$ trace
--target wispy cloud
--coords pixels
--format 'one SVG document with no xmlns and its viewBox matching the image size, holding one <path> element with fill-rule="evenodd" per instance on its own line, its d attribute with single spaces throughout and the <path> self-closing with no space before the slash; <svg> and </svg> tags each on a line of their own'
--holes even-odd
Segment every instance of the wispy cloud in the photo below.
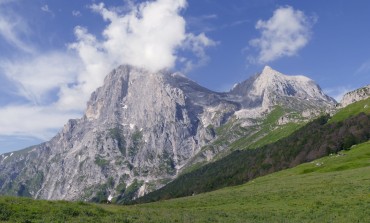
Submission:
<svg viewBox="0 0 370 223">
<path fill-rule="evenodd" d="M 18 94 L 26 98 L 31 102 L 35 104 L 42 104 L 43 101 L 50 101 L 48 98 L 50 91 L 60 88 L 60 86 L 66 85 L 74 82 L 80 66 L 78 58 L 71 53 L 61 52 L 51 52 L 38 55 L 33 55 L 22 58 L 17 58 L 17 60 L 4 60 L 0 61 L 0 71 L 8 77 L 8 79 L 17 85 Z"/>
<path fill-rule="evenodd" d="M 47 4 L 46 4 L 42 6 L 41 9 L 43 12 L 50 13 L 50 15 L 55 16 L 54 12 L 51 10 Z"/>
<path fill-rule="evenodd" d="M 301 10 L 296 10 L 289 6 L 285 7 L 281 7 L 275 10 L 272 17 L 268 21 L 260 20 L 256 23 L 256 29 L 261 31 L 261 35 L 259 38 L 253 39 L 249 41 L 250 46 L 254 47 L 258 51 L 258 55 L 249 57 L 250 61 L 264 64 L 286 56 L 295 56 L 299 50 L 305 46 L 306 46 L 310 39 L 312 26 L 316 22 L 317 18 L 315 17 L 308 17 Z"/>
<path fill-rule="evenodd" d="M 38 138 L 43 140 L 47 140 L 51 138 L 55 133 L 58 130 L 65 124 L 66 120 L 79 115 L 80 114 L 72 111 L 67 112 L 63 110 L 56 110 L 55 106 L 39 106 L 29 105 L 11 105 L 4 107 L 0 108 L 0 116 L 3 117 L 0 121 L 0 135 L 7 136 L 30 136 Z"/>
<path fill-rule="evenodd" d="M 6 4 L 11 2 L 15 2 L 15 0 L 0 0 L 0 5 Z"/>
<path fill-rule="evenodd" d="M 354 88 L 347 86 L 340 86 L 338 87 L 323 89 L 324 93 L 330 96 L 336 100 L 338 102 L 340 102 L 343 97 L 346 93 L 351 91 L 355 89 Z"/>
<path fill-rule="evenodd" d="M 21 50 L 25 52 L 30 53 L 34 52 L 34 48 L 28 45 L 30 44 L 25 42 L 24 43 L 23 38 L 31 33 L 30 29 L 22 18 L 15 13 L 13 13 L 11 9 L 7 7 L 2 7 L 0 10 L 0 37 L 12 46 L 17 49 Z M 6 4 L 12 1 L 4 1 L 0 4 Z"/>
<path fill-rule="evenodd" d="M 183 72 L 187 72 L 196 68 L 204 65 L 208 62 L 209 58 L 205 52 L 205 48 L 217 45 L 218 43 L 206 37 L 204 33 L 198 35 L 190 34 L 192 33 L 188 34 L 185 42 L 183 46 L 185 50 L 186 49 L 189 49 L 195 54 L 198 59 L 196 62 L 192 60 L 186 59 L 188 58 L 183 58 L 182 62 L 186 65 L 183 69 Z"/>
<path fill-rule="evenodd" d="M 369 60 L 367 61 L 366 61 L 359 66 L 359 67 L 355 72 L 356 74 L 365 73 L 370 73 L 370 60 Z"/>
</svg>

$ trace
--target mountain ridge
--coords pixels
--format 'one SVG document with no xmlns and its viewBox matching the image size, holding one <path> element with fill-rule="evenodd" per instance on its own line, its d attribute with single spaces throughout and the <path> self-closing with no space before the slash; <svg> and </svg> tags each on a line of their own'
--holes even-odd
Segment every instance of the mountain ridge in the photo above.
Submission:
<svg viewBox="0 0 370 223">
<path fill-rule="evenodd" d="M 278 104 L 289 105 L 298 112 L 303 113 L 310 110 L 319 113 L 332 108 L 334 102 L 328 97 L 323 99 L 320 97 L 315 100 L 307 94 L 306 98 L 301 96 L 306 94 L 295 86 L 290 87 L 300 98 L 291 95 L 267 94 L 257 106 L 249 107 L 248 95 L 228 92 L 220 93 L 205 88 L 178 73 L 163 71 L 152 73 L 140 68 L 124 65 L 115 69 L 105 78 L 104 85 L 95 91 L 88 102 L 85 114 L 81 119 L 70 120 L 58 134 L 50 141 L 31 148 L 26 151 L 14 152 L 14 156 L 0 159 L 0 193 L 30 196 L 35 198 L 77 200 L 105 199 L 109 196 L 119 196 L 121 190 L 131 188 L 134 192 L 129 199 L 141 196 L 145 193 L 156 189 L 176 177 L 189 160 L 202 151 L 202 148 L 219 137 L 215 129 L 232 120 L 236 120 L 236 123 L 250 123 L 254 117 L 238 116 L 238 112 L 246 109 L 254 110 L 258 117 L 262 117 Z M 215 151 L 208 151 L 211 158 L 220 151 L 228 148 L 220 145 Z M 315 83 L 305 80 L 310 86 L 323 94 Z M 265 73 L 272 72 L 272 68 L 265 68 Z M 253 77 L 249 82 L 254 90 Z M 310 114 L 306 118 L 314 117 L 316 113 Z M 270 95 L 275 100 L 270 100 Z"/>
</svg>

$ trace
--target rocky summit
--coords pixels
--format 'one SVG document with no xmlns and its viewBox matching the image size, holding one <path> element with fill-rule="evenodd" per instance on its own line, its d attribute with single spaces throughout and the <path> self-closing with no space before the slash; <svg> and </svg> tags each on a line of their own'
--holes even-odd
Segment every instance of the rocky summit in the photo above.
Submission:
<svg viewBox="0 0 370 223">
<path fill-rule="evenodd" d="M 247 128 L 254 118 L 262 118 L 277 106 L 282 106 L 308 119 L 314 117 L 322 112 L 330 111 L 335 104 L 334 100 L 323 93 L 318 85 L 305 76 L 287 76 L 266 66 L 262 72 L 237 85 L 229 92 L 219 93 L 204 88 L 181 74 L 164 71 L 154 73 L 131 66 L 123 65 L 114 70 L 105 78 L 104 85 L 95 91 L 88 102 L 86 111 L 82 119 L 70 120 L 58 134 L 48 142 L 19 151 L 0 155 L 0 194 L 27 196 L 42 199 L 88 200 L 96 201 L 111 198 L 118 199 L 123 197 L 133 199 L 162 186 L 177 176 L 184 168 L 189 166 L 197 155 L 204 152 L 203 148 L 216 140 L 220 135 L 214 130 L 233 120 Z M 210 159 L 220 151 L 226 148 L 221 148 L 211 153 Z"/>
</svg>

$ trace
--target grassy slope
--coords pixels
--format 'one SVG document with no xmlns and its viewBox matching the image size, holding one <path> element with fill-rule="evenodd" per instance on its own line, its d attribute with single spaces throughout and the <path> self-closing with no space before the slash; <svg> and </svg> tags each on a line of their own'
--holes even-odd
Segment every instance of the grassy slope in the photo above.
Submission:
<svg viewBox="0 0 370 223">
<path fill-rule="evenodd" d="M 19 222 L 62 222 L 66 221 L 71 222 L 370 222 L 370 141 L 354 147 L 349 151 L 340 152 L 344 155 L 333 155 L 286 170 L 258 178 L 246 184 L 195 196 L 141 205 L 129 206 L 101 205 L 66 202 L 36 201 L 24 198 L 0 197 L 0 221 Z"/>
<path fill-rule="evenodd" d="M 245 136 L 234 142 L 229 146 L 231 150 L 240 149 L 252 149 L 260 147 L 270 143 L 272 143 L 291 134 L 305 124 L 305 122 L 301 121 L 297 123 L 289 123 L 282 125 L 277 124 L 279 119 L 284 115 L 289 112 L 278 106 L 276 106 L 274 110 L 264 118 L 259 121 L 263 121 L 260 125 L 260 129 L 253 134 Z"/>
<path fill-rule="evenodd" d="M 354 103 L 340 110 L 331 118 L 330 122 L 337 122 L 342 121 L 350 117 L 350 116 L 354 116 L 362 112 L 367 113 L 365 114 L 370 114 L 370 97 L 368 98 Z"/>
</svg>

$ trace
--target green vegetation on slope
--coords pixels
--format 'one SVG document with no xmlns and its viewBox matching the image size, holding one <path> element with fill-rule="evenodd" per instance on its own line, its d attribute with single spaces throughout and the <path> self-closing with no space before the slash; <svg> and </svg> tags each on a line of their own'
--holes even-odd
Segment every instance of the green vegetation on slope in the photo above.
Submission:
<svg viewBox="0 0 370 223">
<path fill-rule="evenodd" d="M 98 221 L 108 216 L 109 212 L 98 206 L 97 205 L 80 202 L 53 201 L 33 200 L 29 198 L 13 197 L 0 197 L 0 222 L 73 222 L 71 221 L 80 222 L 89 222 Z"/>
<path fill-rule="evenodd" d="M 32 200 L 27 198 L 9 197 L 0 197 L 0 222 L 7 222 L 370 222 L 370 161 L 370 142 L 366 142 L 345 151 L 286 170 L 255 179 L 245 184 L 195 196 L 139 205 L 126 206 L 90 204 L 81 202 L 48 201 Z"/>
<path fill-rule="evenodd" d="M 207 164 L 207 161 L 197 162 L 192 162 L 198 160 L 198 156 L 202 156 L 206 149 L 218 154 L 213 159 L 213 161 L 221 159 L 228 155 L 233 151 L 247 149 L 254 149 L 278 141 L 278 140 L 288 136 L 303 126 L 307 123 L 298 113 L 283 109 L 281 106 L 275 106 L 275 108 L 265 117 L 254 120 L 250 122 L 255 122 L 255 125 L 249 126 L 246 128 L 242 127 L 235 119 L 232 119 L 228 122 L 215 130 L 217 134 L 217 140 L 203 148 L 201 152 L 190 161 L 190 165 L 183 170 L 181 174 L 185 174 L 193 171 Z M 278 124 L 278 120 L 283 116 L 294 120 L 296 122 L 291 122 L 281 125 Z M 228 148 L 222 151 L 219 150 L 219 146 Z"/>
<path fill-rule="evenodd" d="M 277 141 L 292 134 L 308 122 L 296 112 L 282 108 L 281 106 L 275 106 L 273 110 L 264 117 L 262 118 L 251 120 L 256 124 L 248 127 L 243 127 L 233 118 L 226 123 L 215 130 L 217 134 L 217 140 L 202 148 L 202 151 L 192 159 L 186 168 L 182 170 L 181 175 L 194 171 L 209 163 L 208 161 L 204 160 L 199 162 L 199 156 L 202 157 L 205 150 L 208 150 L 216 154 L 213 158 L 211 162 L 219 160 L 225 157 L 236 150 L 251 149 L 255 149 Z M 295 122 L 289 122 L 285 124 L 279 125 L 278 120 L 283 117 L 293 120 Z M 226 147 L 226 149 L 221 149 L 218 147 Z"/>
<path fill-rule="evenodd" d="M 137 200 L 137 202 L 149 202 L 179 197 L 188 196 L 218 189 L 229 186 L 241 184 L 257 177 L 284 169 L 293 167 L 304 162 L 308 162 L 331 153 L 336 153 L 344 149 L 349 149 L 352 145 L 366 141 L 370 139 L 370 116 L 362 113 L 342 122 L 338 122 L 327 124 L 328 116 L 323 116 L 308 124 L 289 136 L 276 142 L 254 150 L 239 150 L 232 153 L 224 158 L 199 168 L 189 173 L 180 176 L 176 179 L 159 190 L 152 192 Z"/>
<path fill-rule="evenodd" d="M 248 130 L 239 126 L 233 126 L 232 122 L 220 127 L 216 132 L 221 135 L 220 139 L 216 140 L 216 145 L 220 141 L 224 141 L 228 136 L 234 132 L 241 132 L 245 134 L 239 134 L 240 138 L 232 142 L 227 147 L 232 151 L 239 149 L 253 149 L 272 143 L 289 135 L 304 125 L 305 123 L 301 117 L 296 113 L 286 110 L 280 106 L 276 106 L 266 117 L 255 120 L 258 124 L 255 126 L 248 127 Z M 297 121 L 296 123 L 292 122 L 282 125 L 278 125 L 278 120 L 285 115 Z M 225 129 L 227 129 L 227 133 L 225 133 Z"/>
<path fill-rule="evenodd" d="M 362 112 L 366 114 L 370 114 L 370 97 L 368 98 L 354 103 L 347 106 L 348 107 L 343 108 L 336 113 L 331 119 L 330 122 L 337 122 L 342 121 L 350 117 L 358 114 Z"/>
</svg>

